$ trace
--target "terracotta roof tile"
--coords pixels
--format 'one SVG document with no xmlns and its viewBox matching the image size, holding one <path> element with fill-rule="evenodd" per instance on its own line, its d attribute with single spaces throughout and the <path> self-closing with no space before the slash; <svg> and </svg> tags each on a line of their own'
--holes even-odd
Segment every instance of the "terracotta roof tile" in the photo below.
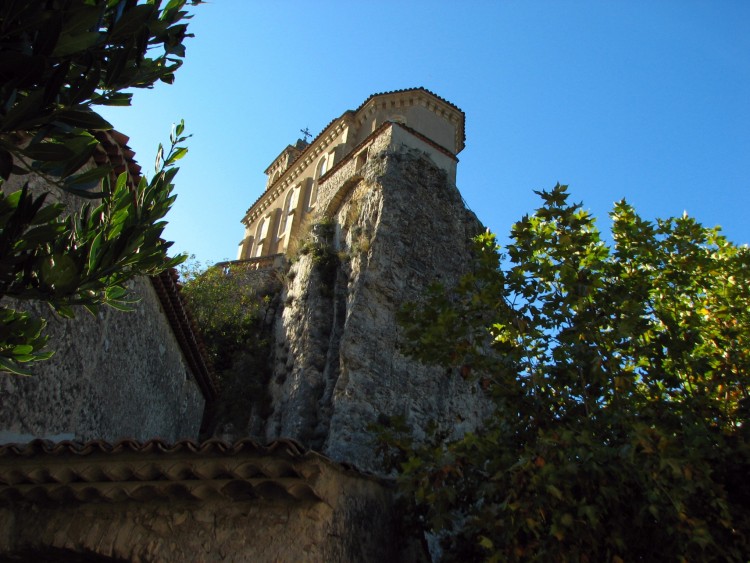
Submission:
<svg viewBox="0 0 750 563">
<path fill-rule="evenodd" d="M 132 188 L 138 182 L 141 176 L 141 168 L 134 159 L 135 154 L 127 144 L 129 139 L 126 135 L 114 130 L 108 131 L 95 131 L 94 135 L 99 144 L 94 154 L 94 159 L 97 164 L 102 164 L 109 163 L 113 168 L 113 179 L 123 172 L 127 172 L 129 184 Z"/>
<path fill-rule="evenodd" d="M 208 403 L 207 408 L 211 407 L 210 403 L 216 398 L 216 388 L 213 382 L 213 373 L 204 344 L 191 313 L 181 294 L 176 270 L 172 269 L 150 278 L 152 284 L 175 336 L 181 348 L 183 355 Z"/>
<path fill-rule="evenodd" d="M 248 437 L 231 443 L 215 438 L 199 442 L 192 440 L 182 440 L 175 442 L 166 441 L 159 438 L 155 438 L 143 442 L 132 439 L 125 439 L 112 443 L 102 440 L 93 440 L 85 442 L 68 440 L 59 442 L 37 439 L 21 444 L 13 443 L 0 445 L 0 463 L 12 458 L 17 459 L 40 457 L 73 456 L 82 457 L 100 455 L 111 457 L 127 454 L 180 454 L 184 453 L 223 456 L 234 456 L 250 452 L 262 455 L 272 454 L 292 459 L 313 456 L 329 459 L 306 448 L 293 439 L 279 439 L 264 445 Z"/>
<path fill-rule="evenodd" d="M 416 87 L 412 88 L 398 89 L 373 94 L 369 97 L 359 106 L 353 112 L 357 112 L 373 99 L 380 96 L 402 93 L 414 91 L 419 91 L 427 93 L 445 103 L 461 113 L 465 113 L 460 108 L 446 99 L 423 87 Z"/>
<path fill-rule="evenodd" d="M 336 463 L 322 455 L 306 449 L 293 440 L 277 440 L 266 445 L 247 439 L 230 444 L 219 440 L 211 440 L 200 443 L 192 441 L 169 443 L 156 439 L 141 443 L 127 439 L 114 444 L 101 441 L 55 443 L 39 439 L 24 445 L 11 444 L 0 446 L 0 505 L 24 500 L 37 503 L 56 502 L 119 502 L 131 500 L 146 501 L 166 499 L 204 500 L 212 498 L 227 499 L 232 501 L 271 498 L 296 502 L 322 500 L 316 486 L 323 466 L 383 483 L 385 481 Z"/>
</svg>

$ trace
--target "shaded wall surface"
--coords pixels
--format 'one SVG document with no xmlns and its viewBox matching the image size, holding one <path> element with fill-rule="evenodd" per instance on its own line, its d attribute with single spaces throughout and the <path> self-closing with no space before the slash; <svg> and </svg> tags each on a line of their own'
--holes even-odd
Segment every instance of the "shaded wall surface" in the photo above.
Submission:
<svg viewBox="0 0 750 563">
<path fill-rule="evenodd" d="M 300 562 L 418 562 L 427 560 L 422 543 L 405 538 L 393 504 L 393 489 L 385 482 L 343 467 L 322 456 L 303 449 L 289 440 L 262 446 L 248 440 L 229 445 L 215 440 L 206 443 L 182 442 L 171 446 L 161 442 L 75 445 L 35 442 L 24 447 L 0 446 L 0 560 L 56 554 L 63 560 L 77 556 L 111 558 L 115 560 L 163 562 L 208 561 Z"/>
<path fill-rule="evenodd" d="M 147 278 L 131 281 L 134 296 L 140 299 L 128 314 L 103 306 L 96 317 L 81 309 L 72 320 L 58 318 L 45 306 L 39 306 L 38 312 L 49 320 L 50 348 L 57 351 L 51 360 L 36 364 L 33 377 L 23 377 L 0 374 L 0 443 L 27 441 L 34 437 L 87 440 L 100 439 L 111 441 L 127 438 L 142 440 L 158 437 L 172 441 L 182 438 L 198 438 L 205 398 L 185 359 L 153 286 Z"/>
<path fill-rule="evenodd" d="M 182 306 L 173 274 L 166 271 L 153 280 L 142 278 L 129 282 L 134 312 L 125 313 L 103 306 L 95 317 L 79 306 L 74 319 L 61 319 L 45 304 L 30 302 L 13 305 L 29 310 L 48 321 L 45 334 L 51 337 L 47 348 L 56 352 L 52 359 L 34 364 L 32 377 L 22 377 L 0 373 L 0 443 L 25 442 L 36 437 L 85 440 L 98 439 L 113 441 L 125 438 L 144 440 L 158 437 L 169 440 L 198 437 L 206 399 L 213 396 L 213 387 L 187 313 Z M 123 134 L 112 131 L 96 134 L 100 144 L 93 158 L 97 163 L 113 165 L 117 173 L 127 171 L 131 187 L 137 182 L 140 170 Z M 47 201 L 63 203 L 68 210 L 78 209 L 85 200 L 60 191 L 36 174 L 12 176 L 1 187 L 6 194 L 18 190 L 26 183 L 34 194 L 48 193 Z"/>
</svg>

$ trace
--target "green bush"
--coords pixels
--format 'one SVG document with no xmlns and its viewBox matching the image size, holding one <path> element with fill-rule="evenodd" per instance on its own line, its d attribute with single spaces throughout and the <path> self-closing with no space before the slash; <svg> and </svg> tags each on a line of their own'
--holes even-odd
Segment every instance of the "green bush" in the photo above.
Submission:
<svg viewBox="0 0 750 563">
<path fill-rule="evenodd" d="M 236 429 L 245 429 L 253 406 L 262 417 L 268 415 L 269 400 L 266 387 L 271 373 L 270 357 L 271 351 L 271 316 L 278 297 L 274 294 L 261 294 L 248 281 L 245 268 L 242 263 L 221 267 L 206 267 L 198 262 L 191 261 L 181 267 L 181 276 L 184 281 L 182 291 L 201 333 L 216 374 L 219 394 L 209 432 L 220 426 L 230 424 Z"/>
</svg>

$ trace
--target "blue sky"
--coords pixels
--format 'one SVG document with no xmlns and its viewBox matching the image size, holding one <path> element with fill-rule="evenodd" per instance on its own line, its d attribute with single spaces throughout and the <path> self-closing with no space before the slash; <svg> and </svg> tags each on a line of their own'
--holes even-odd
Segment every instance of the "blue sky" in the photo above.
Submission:
<svg viewBox="0 0 750 563">
<path fill-rule="evenodd" d="M 168 218 L 166 237 L 175 241 L 174 250 L 193 253 L 202 261 L 234 260 L 243 232 L 240 218 L 265 187 L 263 171 L 286 145 L 295 141 L 306 126 L 316 136 L 331 120 L 378 91 L 424 86 L 466 111 L 466 147 L 459 157 L 457 184 L 470 208 L 504 241 L 513 222 L 540 204 L 533 190 L 550 189 L 558 182 L 570 185 L 573 197 L 598 217 L 600 227 L 607 229 L 613 202 L 626 197 L 646 219 L 690 213 L 708 226 L 721 225 L 732 242 L 750 244 L 750 47 L 750 2 L 744 1 L 570 1 L 367 1 L 215 0 L 194 9 L 185 63 L 174 84 L 136 93 L 132 108 L 110 108 L 104 115 L 129 138 L 140 163 L 150 172 L 158 143 L 167 140 L 171 124 L 184 117 L 191 140 L 176 181 L 178 199 Z"/>
</svg>

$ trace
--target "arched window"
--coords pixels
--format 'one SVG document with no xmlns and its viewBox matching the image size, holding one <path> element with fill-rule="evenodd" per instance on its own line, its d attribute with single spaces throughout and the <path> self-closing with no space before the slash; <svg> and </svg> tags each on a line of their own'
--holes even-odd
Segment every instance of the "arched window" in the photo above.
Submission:
<svg viewBox="0 0 750 563">
<path fill-rule="evenodd" d="M 308 210 L 313 208 L 317 200 L 319 179 L 328 171 L 328 165 L 329 155 L 324 155 L 319 161 L 316 168 L 315 179 L 311 187 L 307 206 Z"/>
<path fill-rule="evenodd" d="M 271 218 L 267 216 L 260 222 L 257 228 L 256 233 L 256 245 L 255 249 L 254 256 L 257 257 L 261 256 L 263 252 L 263 248 L 268 231 L 268 226 Z"/>
<path fill-rule="evenodd" d="M 287 194 L 283 208 L 282 214 L 279 226 L 278 238 L 281 238 L 285 235 L 287 227 L 290 212 L 290 208 L 292 200 L 294 193 L 294 188 L 287 193 Z"/>
<path fill-rule="evenodd" d="M 268 183 L 267 184 L 266 189 L 268 189 L 279 179 L 281 172 L 280 170 L 276 170 L 275 172 L 269 175 Z"/>
<path fill-rule="evenodd" d="M 289 191 L 286 197 L 279 226 L 278 239 L 287 239 L 279 245 L 279 249 L 285 248 L 288 243 L 288 236 L 292 228 L 294 220 L 294 216 L 297 206 L 301 186 L 299 185 L 289 190 Z"/>
<path fill-rule="evenodd" d="M 316 180 L 310 188 L 309 199 L 307 207 L 308 207 L 308 210 L 313 208 L 316 204 L 318 192 L 318 181 Z"/>
<path fill-rule="evenodd" d="M 316 179 L 318 179 L 326 173 L 328 168 L 328 155 L 324 155 L 321 159 L 318 164 L 317 169 Z"/>
</svg>

